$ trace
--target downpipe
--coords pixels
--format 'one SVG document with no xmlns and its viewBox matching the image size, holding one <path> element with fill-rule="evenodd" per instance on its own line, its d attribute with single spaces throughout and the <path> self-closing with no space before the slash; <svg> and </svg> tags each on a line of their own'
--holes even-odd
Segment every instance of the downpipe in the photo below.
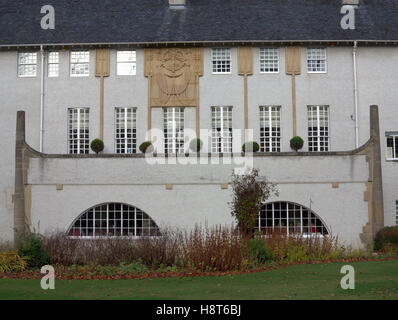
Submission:
<svg viewBox="0 0 398 320">
<path fill-rule="evenodd" d="M 43 152 L 43 146 L 44 126 L 44 95 L 45 97 L 44 88 L 44 83 L 45 53 L 42 45 L 40 46 L 41 60 L 41 78 L 40 99 L 40 146 L 39 148 L 40 152 Z"/>
<path fill-rule="evenodd" d="M 355 147 L 359 149 L 359 130 L 358 109 L 358 86 L 357 65 L 357 61 L 356 57 L 357 49 L 357 41 L 354 41 L 353 51 L 352 53 L 353 57 L 354 87 L 354 107 L 355 127 Z"/>
</svg>

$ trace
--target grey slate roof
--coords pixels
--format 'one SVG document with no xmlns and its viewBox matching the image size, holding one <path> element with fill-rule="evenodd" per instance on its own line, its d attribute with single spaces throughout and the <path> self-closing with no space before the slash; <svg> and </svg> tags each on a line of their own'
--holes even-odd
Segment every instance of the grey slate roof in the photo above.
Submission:
<svg viewBox="0 0 398 320">
<path fill-rule="evenodd" d="M 343 30 L 340 26 L 342 0 L 187 0 L 187 8 L 180 10 L 169 9 L 168 0 L 53 0 L 49 1 L 27 0 L 0 0 L 0 46 L 15 45 L 66 44 L 154 43 L 175 42 L 208 42 L 301 41 L 337 41 L 360 40 L 379 41 L 398 40 L 398 0 L 360 0 L 360 5 L 356 12 L 356 30 Z M 56 17 L 56 30 L 42 30 L 40 26 L 41 15 L 40 10 L 44 4 L 54 5 Z"/>
</svg>

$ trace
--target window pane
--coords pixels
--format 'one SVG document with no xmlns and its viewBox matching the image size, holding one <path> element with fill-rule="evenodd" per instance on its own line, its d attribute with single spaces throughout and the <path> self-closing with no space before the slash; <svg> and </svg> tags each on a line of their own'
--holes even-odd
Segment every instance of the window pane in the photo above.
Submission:
<svg viewBox="0 0 398 320">
<path fill-rule="evenodd" d="M 281 152 L 281 139 L 280 116 L 280 106 L 261 106 L 260 109 L 260 144 L 261 152 Z"/>
<path fill-rule="evenodd" d="M 68 110 L 69 115 L 68 124 L 69 128 L 68 137 L 68 152 L 71 154 L 89 154 L 89 108 L 74 108 Z"/>
<path fill-rule="evenodd" d="M 320 152 L 329 151 L 329 110 L 328 106 L 308 106 L 308 147 L 310 152 Z"/>
<path fill-rule="evenodd" d="M 212 107 L 212 129 L 211 144 L 213 153 L 232 153 L 232 107 Z"/>
<path fill-rule="evenodd" d="M 71 54 L 71 76 L 88 76 L 89 74 L 89 61 L 90 55 L 89 51 L 72 51 Z"/>
<path fill-rule="evenodd" d="M 57 52 L 50 52 L 48 56 L 48 76 L 51 77 L 58 77 L 59 75 L 59 53 Z"/>
<path fill-rule="evenodd" d="M 37 53 L 19 53 L 18 56 L 18 76 L 21 77 L 35 77 L 37 73 Z"/>
<path fill-rule="evenodd" d="M 315 72 L 313 73 L 322 72 L 326 72 L 326 49 L 324 48 L 308 48 L 307 51 L 307 68 L 308 72 Z"/>
<path fill-rule="evenodd" d="M 184 153 L 184 108 L 171 107 L 171 108 L 163 108 L 164 124 L 164 146 L 166 154 L 179 153 Z"/>
<path fill-rule="evenodd" d="M 127 154 L 136 153 L 136 108 L 115 108 L 115 149 L 116 153 L 121 154 Z"/>
<path fill-rule="evenodd" d="M 90 209 L 82 214 L 79 218 L 70 228 L 68 232 L 68 236 L 81 237 L 121 236 L 139 236 L 143 235 L 152 236 L 159 236 L 160 232 L 158 227 L 154 221 L 140 210 L 134 207 L 115 203 L 110 203 Z"/>
<path fill-rule="evenodd" d="M 328 230 L 319 217 L 313 212 L 309 213 L 308 209 L 300 205 L 284 202 L 275 202 L 264 205 L 260 211 L 256 225 L 256 229 L 260 231 L 263 234 L 267 234 L 269 235 L 275 232 L 281 233 L 287 235 L 292 234 L 315 235 L 328 235 Z"/>
<path fill-rule="evenodd" d="M 231 57 L 230 48 L 214 48 L 212 51 L 212 67 L 213 73 L 230 73 L 231 71 Z"/>
<path fill-rule="evenodd" d="M 117 74 L 120 75 L 135 75 L 136 73 L 136 51 L 118 51 L 117 54 Z"/>
<path fill-rule="evenodd" d="M 260 51 L 260 72 L 271 73 L 275 73 L 279 72 L 279 49 L 277 48 L 261 48 Z"/>
</svg>

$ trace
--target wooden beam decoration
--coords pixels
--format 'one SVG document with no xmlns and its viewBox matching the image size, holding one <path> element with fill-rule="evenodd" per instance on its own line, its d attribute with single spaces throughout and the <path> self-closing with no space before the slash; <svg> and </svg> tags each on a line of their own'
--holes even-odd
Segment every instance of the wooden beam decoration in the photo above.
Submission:
<svg viewBox="0 0 398 320">
<path fill-rule="evenodd" d="M 296 104 L 296 91 L 295 76 L 300 75 L 301 71 L 301 56 L 300 47 L 285 47 L 286 53 L 285 55 L 286 59 L 286 74 L 292 76 L 292 102 L 293 124 L 293 136 L 297 136 L 297 127 Z"/>
<path fill-rule="evenodd" d="M 96 49 L 95 52 L 96 52 L 95 71 L 95 76 L 100 78 L 100 139 L 103 140 L 104 136 L 104 77 L 110 77 L 110 49 Z"/>
<path fill-rule="evenodd" d="M 253 74 L 253 52 L 252 47 L 238 47 L 238 74 L 244 76 L 244 118 L 245 138 L 245 142 L 248 142 L 248 125 L 249 127 L 248 120 L 249 107 L 248 98 L 248 76 Z"/>
<path fill-rule="evenodd" d="M 198 138 L 200 129 L 199 114 L 199 79 L 203 74 L 203 48 L 178 48 L 151 48 L 145 49 L 145 59 L 144 74 L 148 79 L 148 130 L 151 130 L 151 109 L 155 107 L 196 107 L 196 127 Z"/>
</svg>

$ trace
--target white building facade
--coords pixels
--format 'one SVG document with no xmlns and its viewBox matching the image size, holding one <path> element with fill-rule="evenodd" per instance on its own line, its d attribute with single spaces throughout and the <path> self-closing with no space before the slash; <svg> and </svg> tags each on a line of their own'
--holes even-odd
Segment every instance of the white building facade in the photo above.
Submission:
<svg viewBox="0 0 398 320">
<path fill-rule="evenodd" d="M 268 200 L 259 216 L 259 227 L 266 232 L 278 228 L 285 232 L 333 234 L 346 243 L 358 246 L 368 244 L 376 231 L 384 225 L 395 225 L 398 221 L 398 109 L 396 105 L 398 78 L 393 71 L 398 64 L 398 50 L 394 42 L 357 40 L 311 39 L 249 41 L 249 32 L 246 41 L 213 41 L 127 42 L 45 43 L 41 44 L 2 43 L 0 54 L 1 145 L 3 151 L 0 157 L 0 189 L 3 195 L 0 205 L 0 239 L 15 241 L 26 224 L 42 233 L 60 231 L 79 236 L 118 235 L 145 235 L 165 226 L 192 228 L 196 223 L 229 224 L 233 222 L 228 204 L 231 199 L 231 170 L 251 164 L 279 187 L 280 196 Z M 253 155 L 241 155 L 244 141 L 257 141 L 261 151 Z M 189 149 L 189 142 L 198 135 L 205 142 L 200 157 Z M 90 142 L 97 137 L 104 141 L 105 149 L 98 157 L 90 149 Z M 148 139 L 154 143 L 157 153 L 143 156 L 138 147 Z M 296 154 L 290 147 L 290 139 L 297 135 L 305 140 L 303 149 Z M 185 11 L 194 10 L 188 2 L 184 7 L 170 8 L 166 0 L 162 10 L 176 10 L 180 23 Z"/>
</svg>

